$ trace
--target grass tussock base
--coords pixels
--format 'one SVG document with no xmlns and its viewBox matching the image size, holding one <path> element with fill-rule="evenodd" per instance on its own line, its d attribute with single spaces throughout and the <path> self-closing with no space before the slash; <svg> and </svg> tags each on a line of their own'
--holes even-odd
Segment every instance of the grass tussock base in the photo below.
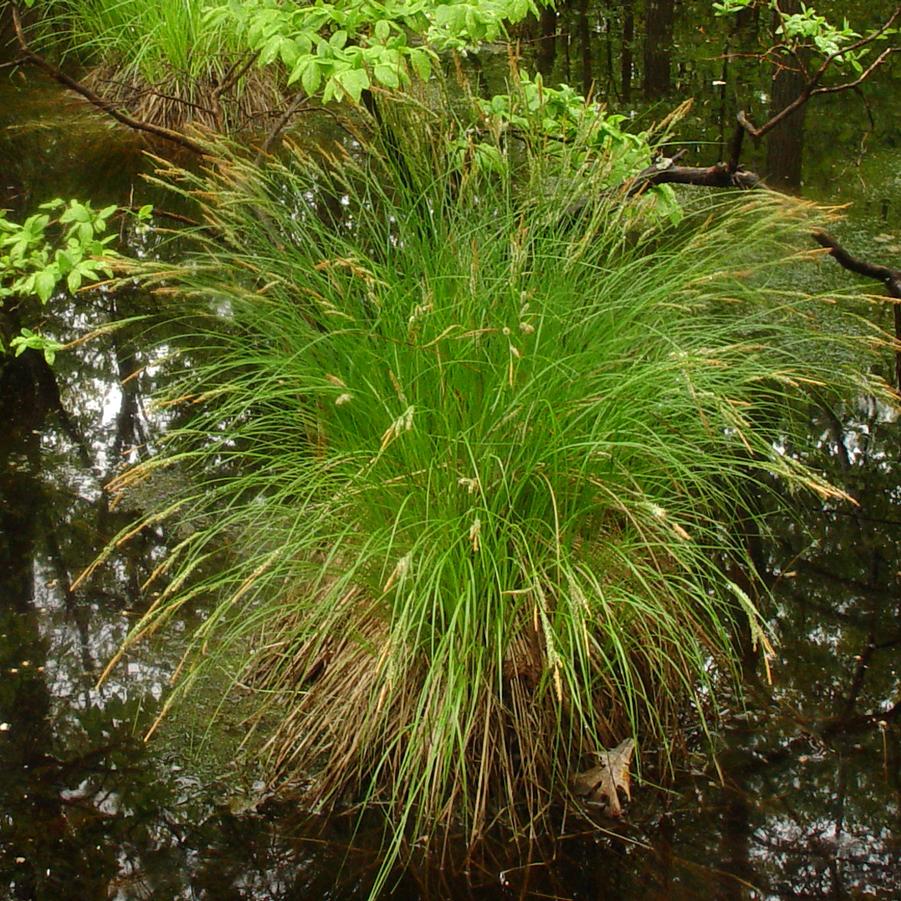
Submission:
<svg viewBox="0 0 901 901">
<path fill-rule="evenodd" d="M 241 76 L 240 84 L 223 93 L 221 89 L 235 63 L 230 65 L 220 64 L 199 75 L 190 75 L 174 70 L 160 74 L 151 80 L 127 65 L 99 65 L 90 68 L 83 79 L 84 84 L 105 100 L 125 109 L 137 119 L 175 130 L 185 130 L 189 125 L 211 131 L 231 133 L 243 130 L 265 130 L 284 112 L 285 95 L 273 74 L 257 69 L 251 69 Z"/>
<path fill-rule="evenodd" d="M 120 489 L 164 466 L 179 467 L 186 488 L 149 517 L 177 519 L 181 538 L 154 575 L 161 593 L 131 637 L 136 642 L 192 598 L 213 597 L 173 697 L 216 660 L 219 647 L 239 643 L 247 662 L 234 679 L 256 693 L 274 772 L 281 778 L 303 777 L 306 801 L 326 810 L 352 799 L 384 811 L 395 843 L 454 826 L 475 840 L 494 822 L 537 832 L 555 803 L 571 800 L 571 776 L 596 763 L 595 753 L 633 735 L 645 756 L 679 748 L 686 722 L 709 726 L 719 685 L 736 674 L 732 637 L 739 626 L 764 642 L 763 626 L 748 594 L 725 575 L 728 561 L 750 568 L 736 526 L 771 479 L 828 497 L 836 491 L 781 449 L 795 441 L 793 412 L 813 392 L 868 389 L 865 361 L 878 335 L 822 297 L 785 289 L 785 270 L 811 264 L 803 251 L 811 208 L 775 195 L 705 195 L 678 226 L 657 221 L 645 201 L 629 202 L 605 187 L 603 158 L 569 178 L 559 155 L 521 158 L 517 175 L 453 169 L 438 149 L 447 136 L 406 126 L 403 164 L 396 149 L 324 166 L 296 151 L 262 169 L 226 156 L 204 177 L 185 174 L 175 189 L 195 195 L 208 223 L 181 265 L 162 268 L 152 278 L 195 301 L 199 317 L 182 339 L 189 372 L 165 399 L 179 419 L 161 456 L 121 477 Z M 597 199 L 575 224 L 559 214 L 586 194 Z"/>
</svg>

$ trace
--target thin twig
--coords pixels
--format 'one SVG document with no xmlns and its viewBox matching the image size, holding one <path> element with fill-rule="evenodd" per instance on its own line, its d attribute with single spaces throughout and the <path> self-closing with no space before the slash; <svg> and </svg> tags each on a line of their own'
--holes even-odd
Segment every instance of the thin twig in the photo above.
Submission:
<svg viewBox="0 0 901 901">
<path fill-rule="evenodd" d="M 282 132 L 296 113 L 300 111 L 304 103 L 308 98 L 305 94 L 299 93 L 295 99 L 287 108 L 270 131 L 260 148 L 255 158 L 255 165 L 258 165 L 268 154 Z"/>
<path fill-rule="evenodd" d="M 105 78 L 99 80 L 105 84 L 115 86 L 130 92 L 135 99 L 151 96 L 170 101 L 210 115 L 215 116 L 215 110 L 192 101 L 170 94 L 165 93 L 153 87 L 140 88 L 117 79 Z"/>
<path fill-rule="evenodd" d="M 186 215 L 154 206 L 152 209 L 152 215 L 158 218 L 164 218 L 187 225 L 195 227 L 204 227 L 201 222 Z M 134 213 L 138 213 L 142 207 L 134 205 L 120 208 L 120 210 Z"/>
<path fill-rule="evenodd" d="M 219 98 L 236 84 L 250 68 L 257 59 L 259 55 L 259 50 L 250 55 L 248 59 L 238 68 L 240 61 L 235 63 L 226 74 L 224 79 L 221 84 L 217 87 L 213 93 L 215 99 Z"/>
</svg>

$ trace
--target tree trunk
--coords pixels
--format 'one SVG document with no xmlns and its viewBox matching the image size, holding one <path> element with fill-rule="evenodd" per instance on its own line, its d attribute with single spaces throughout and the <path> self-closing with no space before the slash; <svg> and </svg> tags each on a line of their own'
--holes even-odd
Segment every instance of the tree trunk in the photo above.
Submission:
<svg viewBox="0 0 901 901">
<path fill-rule="evenodd" d="M 621 93 L 623 102 L 631 101 L 633 68 L 634 16 L 633 0 L 623 0 L 623 29 L 621 63 Z"/>
<path fill-rule="evenodd" d="M 594 79 L 593 74 L 591 36 L 589 24 L 589 0 L 580 0 L 578 15 L 578 26 L 581 49 L 583 94 L 587 97 L 592 93 Z"/>
<path fill-rule="evenodd" d="M 556 40 L 557 32 L 557 13 L 555 9 L 546 6 L 541 12 L 539 20 L 539 27 L 540 35 L 538 43 L 538 50 L 536 63 L 538 71 L 547 79 L 551 76 L 556 57 L 557 44 Z"/>
<path fill-rule="evenodd" d="M 806 103 L 774 128 L 768 135 L 766 150 L 765 175 L 767 182 L 774 188 L 785 191 L 799 191 L 802 182 L 803 137 Z M 774 65 L 770 111 L 771 118 L 798 97 L 805 83 L 804 77 L 796 68 L 796 63 L 789 58 L 784 58 Z M 783 0 L 781 7 L 784 13 L 801 12 L 801 0 Z"/>
<path fill-rule="evenodd" d="M 674 20 L 674 0 L 646 0 L 645 9 L 644 78 L 643 87 L 645 98 L 650 100 L 657 99 L 667 94 L 671 88 L 671 75 L 670 71 Z"/>
</svg>

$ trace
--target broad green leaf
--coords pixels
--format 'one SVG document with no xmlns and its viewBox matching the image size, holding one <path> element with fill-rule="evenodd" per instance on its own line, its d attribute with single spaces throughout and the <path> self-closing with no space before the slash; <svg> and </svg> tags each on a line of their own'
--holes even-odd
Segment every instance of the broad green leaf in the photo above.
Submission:
<svg viewBox="0 0 901 901">
<path fill-rule="evenodd" d="M 91 214 L 85 205 L 73 200 L 65 211 L 60 215 L 60 223 L 78 222 L 79 223 L 88 222 L 91 218 Z"/>
<path fill-rule="evenodd" d="M 399 88 L 399 80 L 398 73 L 395 67 L 390 65 L 381 64 L 374 67 L 374 74 L 377 80 L 387 87 L 394 89 Z"/>
<path fill-rule="evenodd" d="M 321 84 L 322 78 L 321 70 L 315 58 L 311 58 L 307 66 L 303 71 L 302 82 L 303 89 L 308 95 L 312 96 L 318 91 Z"/>
<path fill-rule="evenodd" d="M 53 270 L 45 269 L 35 275 L 35 292 L 39 298 L 43 303 L 47 303 L 51 296 L 56 284 L 57 279 L 57 275 Z"/>
<path fill-rule="evenodd" d="M 284 38 L 280 44 L 279 53 L 282 62 L 290 71 L 295 65 L 300 55 L 300 50 L 296 42 Z"/>
<path fill-rule="evenodd" d="M 410 51 L 410 63 L 417 76 L 424 81 L 428 81 L 431 73 L 432 64 L 429 54 L 421 49 L 415 48 Z"/>
<path fill-rule="evenodd" d="M 362 92 L 370 87 L 370 80 L 368 75 L 364 69 L 349 69 L 337 74 L 335 78 L 341 88 L 352 98 L 355 103 L 359 103 L 361 98 Z"/>
</svg>

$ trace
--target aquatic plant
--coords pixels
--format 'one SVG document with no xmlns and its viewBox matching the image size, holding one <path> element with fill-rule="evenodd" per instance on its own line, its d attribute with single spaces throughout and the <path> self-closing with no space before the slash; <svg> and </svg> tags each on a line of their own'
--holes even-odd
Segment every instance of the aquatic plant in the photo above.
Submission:
<svg viewBox="0 0 901 901">
<path fill-rule="evenodd" d="M 404 839 L 460 827 L 473 842 L 494 822 L 536 831 L 558 802 L 573 801 L 571 776 L 630 735 L 645 756 L 665 761 L 683 742 L 686 723 L 711 726 L 719 684 L 735 682 L 737 629 L 766 649 L 766 630 L 747 588 L 728 574 L 740 567 L 754 580 L 739 526 L 771 480 L 826 497 L 840 493 L 783 448 L 805 440 L 793 414 L 811 392 L 870 387 L 862 364 L 878 336 L 871 327 L 816 295 L 789 289 L 780 273 L 804 264 L 811 206 L 768 193 L 694 198 L 681 222 L 650 216 L 640 199 L 612 189 L 603 156 L 587 168 L 583 147 L 572 146 L 575 169 L 526 143 L 517 166 L 462 166 L 441 119 L 419 116 L 403 122 L 404 143 L 322 162 L 295 148 L 261 168 L 223 151 L 211 172 L 180 175 L 172 187 L 196 199 L 205 220 L 181 264 L 142 265 L 142 277 L 192 301 L 182 345 L 191 368 L 163 399 L 177 418 L 160 455 L 119 477 L 119 492 L 169 466 L 184 484 L 118 540 L 149 524 L 174 520 L 173 547 L 150 581 L 157 595 L 128 644 L 160 628 L 186 603 L 213 602 L 194 636 L 168 707 L 231 649 L 241 651 L 231 690 L 254 692 L 275 781 L 296 779 L 307 803 L 329 809 L 351 800 L 384 811 L 395 855 Z M 495 149 L 507 160 L 512 151 L 506 138 Z"/>
</svg>

